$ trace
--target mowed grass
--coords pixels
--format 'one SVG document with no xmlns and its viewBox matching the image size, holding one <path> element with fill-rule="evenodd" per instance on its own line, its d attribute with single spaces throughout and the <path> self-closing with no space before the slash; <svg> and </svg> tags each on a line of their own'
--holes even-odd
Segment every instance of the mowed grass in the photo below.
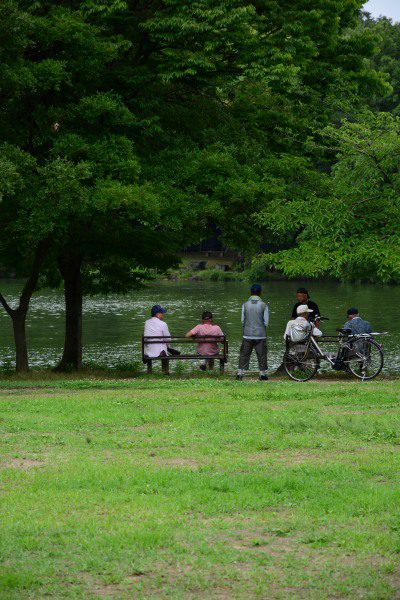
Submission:
<svg viewBox="0 0 400 600">
<path fill-rule="evenodd" d="M 382 599 L 399 597 L 400 517 L 400 415 L 399 402 L 400 382 L 392 381 L 294 384 L 289 382 L 234 382 L 222 379 L 164 380 L 158 378 L 127 381 L 86 381 L 8 382 L 0 388 L 1 467 L 0 598 L 58 598 L 361 598 Z"/>
</svg>

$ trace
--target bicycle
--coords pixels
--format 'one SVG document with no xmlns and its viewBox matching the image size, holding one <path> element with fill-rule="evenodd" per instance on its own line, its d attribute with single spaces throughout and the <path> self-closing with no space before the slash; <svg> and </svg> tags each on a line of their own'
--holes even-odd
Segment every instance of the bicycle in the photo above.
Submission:
<svg viewBox="0 0 400 600">
<path fill-rule="evenodd" d="M 301 382 L 310 380 L 319 370 L 321 360 L 326 360 L 335 370 L 344 370 L 363 381 L 374 379 L 382 371 L 384 360 L 382 345 L 375 341 L 374 337 L 381 335 L 387 335 L 387 331 L 383 333 L 359 334 L 353 335 L 345 332 L 349 330 L 339 329 L 339 336 L 322 336 L 317 339 L 323 342 L 338 342 L 338 349 L 336 353 L 329 353 L 322 350 L 311 330 L 303 341 L 294 343 L 288 337 L 286 341 L 286 349 L 283 359 L 283 366 L 288 376 L 293 380 Z"/>
</svg>

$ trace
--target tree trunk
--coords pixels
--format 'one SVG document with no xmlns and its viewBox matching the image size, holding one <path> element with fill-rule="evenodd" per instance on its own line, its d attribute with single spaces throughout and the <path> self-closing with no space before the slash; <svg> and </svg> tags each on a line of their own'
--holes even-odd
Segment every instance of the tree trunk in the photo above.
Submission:
<svg viewBox="0 0 400 600">
<path fill-rule="evenodd" d="M 26 336 L 26 318 L 27 312 L 16 309 L 11 315 L 12 320 L 16 355 L 16 372 L 25 372 L 29 370 L 28 360 L 28 356 Z"/>
<path fill-rule="evenodd" d="M 26 372 L 29 368 L 27 347 L 26 334 L 26 319 L 31 298 L 36 288 L 41 268 L 51 246 L 51 238 L 46 238 L 39 242 L 34 253 L 33 261 L 30 274 L 21 292 L 18 308 L 13 309 L 4 297 L 0 292 L 0 303 L 12 320 L 16 354 L 16 372 Z"/>
<path fill-rule="evenodd" d="M 65 253 L 59 259 L 59 268 L 64 281 L 65 308 L 66 312 L 65 321 L 65 338 L 63 354 L 60 362 L 56 369 L 57 371 L 79 370 L 82 365 L 82 294 L 81 271 L 82 257 Z"/>
</svg>

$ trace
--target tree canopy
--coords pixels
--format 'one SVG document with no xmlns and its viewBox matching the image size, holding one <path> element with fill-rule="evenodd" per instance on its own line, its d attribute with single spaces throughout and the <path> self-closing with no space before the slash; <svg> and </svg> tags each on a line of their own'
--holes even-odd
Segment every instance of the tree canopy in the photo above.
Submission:
<svg viewBox="0 0 400 600">
<path fill-rule="evenodd" d="M 336 160 L 331 176 L 321 175 L 319 188 L 310 193 L 307 204 L 300 200 L 291 204 L 290 211 L 295 210 L 296 219 L 276 207 L 268 219 L 274 233 L 287 232 L 289 220 L 296 235 L 296 245 L 291 248 L 261 256 L 257 260 L 281 269 L 290 276 L 300 276 L 306 273 L 316 277 L 331 275 L 341 278 L 387 281 L 400 281 L 400 241 L 398 233 L 400 214 L 400 118 L 387 113 L 375 113 L 364 111 L 356 121 L 345 120 L 339 128 L 329 126 L 324 131 L 324 139 L 330 150 L 336 152 Z"/>
<path fill-rule="evenodd" d="M 361 18 L 361 0 L 316 0 L 311 8 L 304 0 L 205 0 L 109 1 L 4 0 L 0 8 L 0 212 L 4 234 L 0 249 L 0 264 L 13 266 L 26 280 L 20 327 L 24 324 L 31 294 L 40 283 L 64 282 L 67 317 L 66 340 L 62 364 L 81 365 L 82 293 L 127 291 L 148 277 L 150 269 L 164 270 L 175 262 L 177 251 L 219 229 L 226 244 L 252 256 L 263 247 L 276 249 L 256 259 L 258 264 L 281 268 L 288 275 L 348 275 L 383 280 L 398 278 L 393 252 L 384 253 L 382 240 L 389 240 L 394 253 L 396 233 L 389 234 L 383 224 L 389 211 L 396 212 L 396 166 L 388 158 L 397 134 L 397 120 L 374 113 L 398 109 L 398 28 L 389 21 Z M 382 199 L 372 219 L 372 200 L 379 192 Z M 369 143 L 377 161 L 366 158 Z M 379 181 L 379 168 L 389 175 Z M 347 239 L 351 230 L 354 248 Z"/>
<path fill-rule="evenodd" d="M 303 149 L 296 162 L 289 154 L 287 172 L 278 181 L 279 193 L 257 213 L 257 221 L 263 226 L 267 236 L 275 241 L 274 250 L 257 255 L 253 261 L 253 269 L 259 271 L 266 268 L 280 269 L 289 277 L 303 276 L 312 277 L 332 276 L 338 279 L 354 279 L 375 282 L 399 281 L 399 274 L 396 253 L 399 240 L 395 228 L 389 232 L 388 218 L 396 218 L 399 200 L 396 172 L 396 140 L 398 136 L 397 109 L 398 72 L 396 68 L 398 53 L 398 25 L 385 18 L 375 21 L 365 15 L 360 17 L 348 35 L 362 43 L 358 75 L 363 81 L 355 91 L 345 80 L 345 88 L 339 83 L 339 88 L 349 93 L 332 97 L 330 121 L 314 129 L 304 140 Z"/>
</svg>

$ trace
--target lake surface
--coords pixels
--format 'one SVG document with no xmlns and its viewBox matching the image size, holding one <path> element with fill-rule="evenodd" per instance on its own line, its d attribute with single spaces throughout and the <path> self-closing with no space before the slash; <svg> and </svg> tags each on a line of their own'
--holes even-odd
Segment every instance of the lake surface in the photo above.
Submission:
<svg viewBox="0 0 400 600">
<path fill-rule="evenodd" d="M 167 322 L 172 334 L 183 334 L 199 322 L 202 311 L 208 309 L 214 313 L 215 322 L 221 326 L 229 340 L 230 362 L 228 369 L 236 369 L 242 330 L 240 321 L 241 303 L 248 298 L 248 285 L 243 283 L 197 282 L 154 282 L 129 295 L 87 298 L 84 302 L 84 361 L 111 367 L 134 362 L 141 364 L 141 337 L 144 323 L 153 304 L 160 303 L 168 309 Z M 400 323 L 397 313 L 400 302 L 400 287 L 328 283 L 309 283 L 310 295 L 318 304 L 323 315 L 331 319 L 323 325 L 323 333 L 332 333 L 345 322 L 347 308 L 354 305 L 359 308 L 361 315 L 371 322 L 375 331 L 389 331 L 391 336 L 383 338 L 385 354 L 385 370 L 392 372 L 400 370 Z M 56 364 L 62 353 L 64 326 L 64 305 L 62 292 L 42 290 L 33 297 L 27 323 L 30 365 L 37 367 L 48 367 Z M 280 363 L 283 352 L 283 332 L 295 301 L 295 290 L 305 283 L 289 282 L 270 282 L 265 284 L 263 297 L 270 304 L 269 351 L 269 368 L 277 367 Z M 13 365 L 14 356 L 11 321 L 4 311 L 0 308 L 0 365 Z M 7 299 L 16 299 L 21 286 L 18 282 L 1 280 L 0 288 Z M 197 369 L 196 363 L 180 363 L 184 370 Z M 257 370 L 257 364 L 253 357 L 250 369 Z"/>
</svg>

